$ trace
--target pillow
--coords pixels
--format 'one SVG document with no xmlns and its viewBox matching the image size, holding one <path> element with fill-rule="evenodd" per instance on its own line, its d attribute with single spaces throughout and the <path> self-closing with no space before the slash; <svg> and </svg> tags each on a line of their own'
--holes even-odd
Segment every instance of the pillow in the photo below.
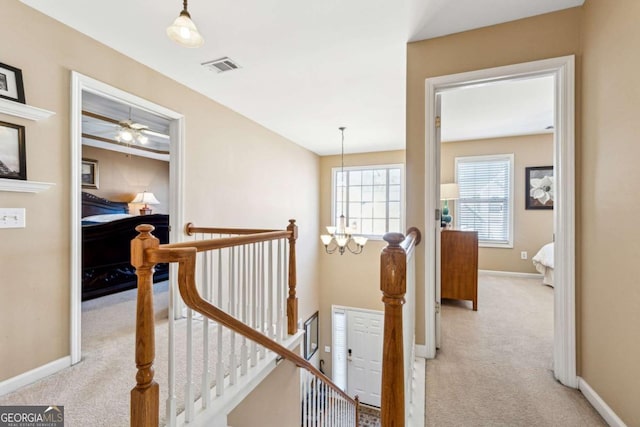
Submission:
<svg viewBox="0 0 640 427">
<path fill-rule="evenodd" d="M 95 215 L 89 216 L 82 218 L 82 223 L 104 223 L 127 218 L 134 216 L 133 215 L 122 213 L 118 214 L 109 214 Z"/>
</svg>

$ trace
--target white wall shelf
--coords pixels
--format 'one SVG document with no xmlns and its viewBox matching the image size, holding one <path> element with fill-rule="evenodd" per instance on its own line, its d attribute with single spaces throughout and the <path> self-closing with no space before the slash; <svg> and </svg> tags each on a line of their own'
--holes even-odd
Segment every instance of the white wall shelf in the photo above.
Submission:
<svg viewBox="0 0 640 427">
<path fill-rule="evenodd" d="M 24 104 L 0 98 L 0 113 L 10 115 L 35 121 L 45 119 L 55 114 L 54 112 Z"/>
<path fill-rule="evenodd" d="M 18 192 L 33 193 L 38 193 L 46 190 L 55 185 L 55 183 L 51 183 L 30 181 L 19 180 L 0 178 L 0 191 Z"/>
</svg>

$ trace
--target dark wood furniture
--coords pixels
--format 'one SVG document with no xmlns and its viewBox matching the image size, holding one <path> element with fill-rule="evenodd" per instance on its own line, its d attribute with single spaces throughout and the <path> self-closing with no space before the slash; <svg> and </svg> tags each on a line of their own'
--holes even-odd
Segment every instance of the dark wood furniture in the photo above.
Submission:
<svg viewBox="0 0 640 427">
<path fill-rule="evenodd" d="M 473 302 L 473 310 L 477 312 L 477 287 L 478 265 L 478 235 L 476 231 L 443 230 L 441 234 L 441 298 L 450 299 L 468 300 Z"/>
<path fill-rule="evenodd" d="M 141 224 L 150 224 L 155 227 L 154 234 L 162 243 L 169 243 L 169 216 L 159 214 L 140 216 L 134 216 L 105 223 L 82 225 L 82 301 L 87 300 L 134 288 L 138 285 L 135 269 L 130 263 L 130 248 L 131 242 L 137 235 L 135 227 Z M 128 203 L 113 202 L 88 193 L 82 192 L 82 217 L 107 214 L 128 213 Z M 153 283 L 168 280 L 168 264 L 157 264 Z"/>
</svg>

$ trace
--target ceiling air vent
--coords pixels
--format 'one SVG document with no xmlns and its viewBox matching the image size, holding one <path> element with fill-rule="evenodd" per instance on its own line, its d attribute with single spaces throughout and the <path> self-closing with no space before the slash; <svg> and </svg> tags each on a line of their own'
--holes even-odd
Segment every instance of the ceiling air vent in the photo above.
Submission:
<svg viewBox="0 0 640 427">
<path fill-rule="evenodd" d="M 221 73 L 238 69 L 240 66 L 228 57 L 224 57 L 218 59 L 206 62 L 201 64 L 206 68 L 217 73 Z"/>
</svg>

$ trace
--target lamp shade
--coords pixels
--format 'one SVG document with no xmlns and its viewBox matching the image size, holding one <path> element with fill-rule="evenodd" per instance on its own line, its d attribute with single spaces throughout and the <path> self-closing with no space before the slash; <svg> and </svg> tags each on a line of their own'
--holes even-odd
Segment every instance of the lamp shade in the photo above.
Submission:
<svg viewBox="0 0 640 427">
<path fill-rule="evenodd" d="M 440 195 L 440 200 L 452 200 L 459 199 L 459 188 L 457 183 L 448 183 L 444 184 L 441 184 Z"/>
<path fill-rule="evenodd" d="M 137 193 L 136 197 L 130 202 L 132 203 L 147 204 L 155 205 L 160 203 L 157 199 L 153 193 L 144 191 L 146 192 Z"/>
<path fill-rule="evenodd" d="M 172 25 L 167 28 L 167 35 L 176 42 L 186 47 L 195 48 L 202 46 L 204 42 L 204 40 L 187 12 L 183 11 L 182 12 L 179 17 L 174 21 Z"/>
</svg>

